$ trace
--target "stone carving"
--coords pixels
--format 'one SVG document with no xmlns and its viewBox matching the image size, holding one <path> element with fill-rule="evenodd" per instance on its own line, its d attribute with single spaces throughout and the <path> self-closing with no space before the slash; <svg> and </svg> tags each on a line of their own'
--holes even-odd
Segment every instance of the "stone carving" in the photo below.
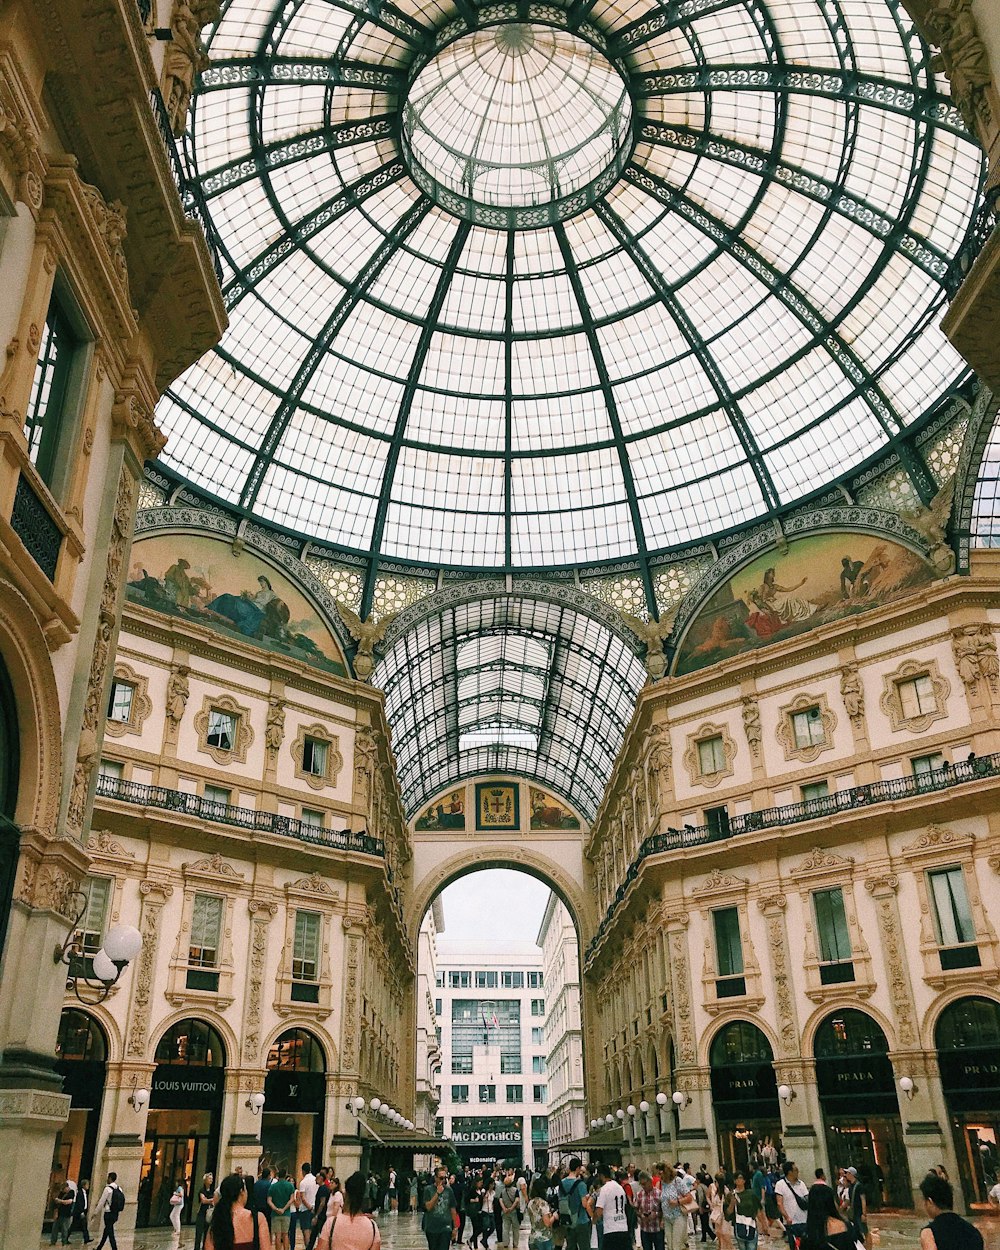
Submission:
<svg viewBox="0 0 1000 1250">
<path fill-rule="evenodd" d="M 781 1053 L 780 1058 L 797 1058 L 799 1047 L 799 1036 L 789 970 L 791 966 L 783 915 L 786 907 L 785 895 L 773 895 L 758 899 L 758 907 L 765 916 L 775 990 L 776 1019 Z"/>
<path fill-rule="evenodd" d="M 946 850 L 951 850 L 958 845 L 969 845 L 972 841 L 972 836 L 967 833 L 959 832 L 949 828 L 932 823 L 913 843 L 908 844 L 902 848 L 902 853 L 907 856 L 939 848 Z"/>
<path fill-rule="evenodd" d="M 354 753 L 355 779 L 355 804 L 361 807 L 367 817 L 371 812 L 373 789 L 373 783 L 378 763 L 378 754 L 377 741 L 373 732 L 366 727 L 360 727 L 356 735 Z"/>
<path fill-rule="evenodd" d="M 714 868 L 711 873 L 700 886 L 691 891 L 693 895 L 701 895 L 714 894 L 730 890 L 738 890 L 745 891 L 749 883 L 744 879 L 721 872 L 718 868 Z"/>
<path fill-rule="evenodd" d="M 864 721 L 864 695 L 857 664 L 850 663 L 841 668 L 840 692 L 847 714 L 855 728 L 860 728 Z"/>
<path fill-rule="evenodd" d="M 196 16 L 187 0 L 175 0 L 170 23 L 172 37 L 166 46 L 167 50 L 163 71 L 163 94 L 172 131 L 177 138 L 186 132 L 190 99 L 195 77 L 209 67 L 210 62 L 204 50 L 200 35 L 202 24 L 200 11 Z"/>
<path fill-rule="evenodd" d="M 140 926 L 143 942 L 135 974 L 132 1007 L 132 1017 L 127 1046 L 127 1055 L 140 1058 L 145 1058 L 152 999 L 154 976 L 161 914 L 164 903 L 172 893 L 172 885 L 144 880 L 140 885 L 140 892 L 143 897 Z"/>
<path fill-rule="evenodd" d="M 265 730 L 265 743 L 268 753 L 273 757 L 280 748 L 284 736 L 285 716 L 284 705 L 275 697 L 270 697 Z"/>
<path fill-rule="evenodd" d="M 126 294 L 128 290 L 128 275 L 123 243 L 127 235 L 126 220 L 127 208 L 119 199 L 108 203 L 96 186 L 81 182 L 81 194 L 107 251 L 118 280 Z"/>
<path fill-rule="evenodd" d="M 855 861 L 852 857 L 843 857 L 817 846 L 813 848 L 805 860 L 791 872 L 795 876 L 806 875 L 818 872 L 834 869 L 848 872 Z"/>
<path fill-rule="evenodd" d="M 944 71 L 949 80 L 952 97 L 970 130 L 975 130 L 976 118 L 984 91 L 992 81 L 988 51 L 979 36 L 972 10 L 971 0 L 938 0 L 929 7 L 925 21 L 931 40 L 940 48 Z"/>
<path fill-rule="evenodd" d="M 890 997 L 896 1014 L 899 1048 L 916 1046 L 918 1040 L 910 988 L 903 951 L 904 947 L 895 899 L 898 879 L 890 873 L 874 876 L 865 881 L 865 888 L 874 897 L 888 973 Z"/>
<path fill-rule="evenodd" d="M 250 1066 L 257 1066 L 260 1041 L 260 1026 L 265 965 L 266 961 L 268 926 L 277 912 L 277 906 L 274 902 L 255 899 L 251 899 L 248 904 L 251 920 L 250 953 L 248 963 L 248 987 L 247 1002 L 244 1020 L 243 1062 Z"/>
<path fill-rule="evenodd" d="M 105 706 L 105 683 L 118 620 L 119 595 L 124 582 L 123 569 L 131 537 L 136 484 L 127 469 L 122 467 L 111 530 L 105 574 L 98 614 L 98 626 L 82 718 L 82 724 L 67 814 L 67 828 L 78 836 L 84 825 L 91 776 L 98 757 L 98 730 Z"/>
<path fill-rule="evenodd" d="M 957 628 L 952 631 L 953 654 L 959 675 L 969 694 L 974 694 L 980 681 L 985 680 L 993 694 L 997 692 L 1000 668 L 995 637 L 990 624 L 982 623 Z"/>
<path fill-rule="evenodd" d="M 237 872 L 232 866 L 224 861 L 221 854 L 217 853 L 195 862 L 187 862 L 182 865 L 185 874 L 199 873 L 224 877 L 233 880 L 245 880 L 245 874 Z"/>
<path fill-rule="evenodd" d="M 667 931 L 667 951 L 669 963 L 671 998 L 674 1011 L 678 1064 L 682 1066 L 693 1065 L 696 1061 L 696 1053 L 686 930 L 689 919 L 683 912 L 662 917 Z"/>
<path fill-rule="evenodd" d="M 180 666 L 172 670 L 166 693 L 166 717 L 175 727 L 179 725 L 183 717 L 190 691 L 188 676 L 190 670 L 185 666 Z"/>
<path fill-rule="evenodd" d="M 106 830 L 96 830 L 91 833 L 87 843 L 87 848 L 91 853 L 104 855 L 116 859 L 128 858 L 135 859 L 134 853 L 127 850 Z"/>
<path fill-rule="evenodd" d="M 658 620 L 651 619 L 647 621 L 624 612 L 620 612 L 621 618 L 645 647 L 644 662 L 650 680 L 654 682 L 664 678 L 666 671 L 666 658 L 663 644 L 672 631 L 676 610 L 672 610 L 665 614 Z"/>
<path fill-rule="evenodd" d="M 748 695 L 742 698 L 742 716 L 745 734 L 753 758 L 758 758 L 762 739 L 762 731 L 759 707 L 755 697 Z"/>
<path fill-rule="evenodd" d="M 343 1044 L 341 1056 L 343 1068 L 349 1070 L 357 1068 L 359 1055 L 358 1036 L 356 1029 L 359 1013 L 359 990 L 360 930 L 352 927 L 348 932 L 346 943 L 346 968 L 344 1002 L 344 1025 Z M 351 918 L 344 916 L 345 923 Z"/>
<path fill-rule="evenodd" d="M 147 405 L 134 390 L 122 390 L 115 393 L 112 411 L 113 431 L 117 437 L 130 437 L 141 460 L 154 459 L 166 444 L 166 439 L 158 429 L 151 406 Z"/>
<path fill-rule="evenodd" d="M 302 878 L 288 885 L 286 889 L 338 898 L 338 894 L 318 873 L 314 872 L 307 877 Z"/>
<path fill-rule="evenodd" d="M 340 600 L 335 600 L 337 611 L 352 637 L 358 644 L 354 659 L 354 673 L 361 681 L 369 681 L 374 668 L 374 648 L 385 636 L 387 629 L 398 613 L 385 614 L 376 624 L 370 616 L 364 621 L 349 607 Z"/>
<path fill-rule="evenodd" d="M 44 153 L 29 119 L 28 110 L 22 103 L 12 81 L 5 72 L 0 77 L 0 153 L 17 177 L 16 194 L 37 214 L 42 205 L 46 163 Z"/>
<path fill-rule="evenodd" d="M 936 494 L 930 504 L 913 512 L 901 514 L 905 522 L 920 534 L 929 547 L 928 558 L 940 575 L 947 576 L 955 570 L 955 556 L 946 539 L 946 533 L 950 518 L 956 479 L 952 477 Z"/>
<path fill-rule="evenodd" d="M 650 726 L 649 739 L 649 747 L 646 759 L 646 770 L 648 790 L 648 802 L 651 818 L 659 813 L 661 805 L 661 775 L 665 774 L 665 779 L 669 780 L 672 758 L 672 751 L 668 725 L 661 723 L 655 723 Z"/>
</svg>

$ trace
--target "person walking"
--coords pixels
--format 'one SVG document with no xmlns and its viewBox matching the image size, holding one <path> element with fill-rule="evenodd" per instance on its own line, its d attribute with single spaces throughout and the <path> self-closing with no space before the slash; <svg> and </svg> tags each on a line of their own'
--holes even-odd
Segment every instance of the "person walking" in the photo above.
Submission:
<svg viewBox="0 0 1000 1250">
<path fill-rule="evenodd" d="M 587 1194 L 587 1183 L 583 1176 L 583 1166 L 579 1157 L 573 1157 L 569 1160 L 567 1176 L 560 1181 L 559 1190 L 559 1208 L 561 1220 L 566 1231 L 565 1250 L 590 1250 L 591 1232 L 591 1220 L 584 1200 Z"/>
<path fill-rule="evenodd" d="M 735 1241 L 738 1250 L 755 1250 L 760 1233 L 765 1230 L 763 1226 L 763 1203 L 752 1186 L 748 1185 L 746 1174 L 742 1171 L 737 1171 L 734 1177 L 734 1189 L 730 1197 L 727 1215 L 734 1227 Z"/>
<path fill-rule="evenodd" d="M 520 1193 L 513 1168 L 505 1172 L 504 1183 L 498 1192 L 502 1221 L 502 1231 L 497 1244 L 516 1250 L 519 1240 L 520 1227 L 519 1212 Z"/>
<path fill-rule="evenodd" d="M 953 1189 L 948 1181 L 931 1172 L 921 1181 L 920 1188 L 929 1222 L 920 1232 L 920 1250 L 983 1250 L 984 1242 L 982 1235 L 976 1227 L 956 1214 L 953 1209 Z"/>
<path fill-rule="evenodd" d="M 687 1244 L 689 1214 L 684 1205 L 689 1189 L 686 1176 L 677 1168 L 671 1175 L 669 1167 L 661 1178 L 660 1199 L 664 1225 L 664 1233 L 667 1250 L 684 1250 Z"/>
<path fill-rule="evenodd" d="M 88 1244 L 91 1240 L 90 1232 L 88 1227 L 90 1198 L 89 1192 L 90 1186 L 90 1179 L 82 1179 L 76 1191 L 72 1211 L 71 1235 L 74 1230 L 82 1233 L 83 1244 Z"/>
<path fill-rule="evenodd" d="M 195 1219 L 194 1238 L 194 1250 L 203 1250 L 204 1239 L 208 1223 L 215 1201 L 214 1173 L 207 1172 L 203 1175 L 202 1184 L 197 1195 L 197 1207 Z"/>
<path fill-rule="evenodd" d="M 290 1223 L 289 1234 L 290 1250 L 295 1250 L 296 1231 L 301 1229 L 303 1250 L 307 1247 L 310 1236 L 316 1194 L 318 1189 L 318 1181 L 313 1173 L 309 1162 L 303 1162 L 301 1166 L 301 1174 L 294 1202 L 294 1213 Z"/>
<path fill-rule="evenodd" d="M 54 1215 L 52 1221 L 50 1235 L 50 1244 L 55 1245 L 60 1238 L 62 1245 L 68 1245 L 72 1218 L 72 1213 L 75 1200 L 75 1191 L 66 1179 L 59 1187 L 54 1198 Z"/>
<path fill-rule="evenodd" d="M 253 1206 L 255 1210 L 264 1214 L 269 1228 L 271 1227 L 271 1209 L 267 1201 L 268 1193 L 274 1177 L 273 1169 L 266 1163 L 261 1163 L 258 1172 L 258 1178 L 253 1187 Z"/>
<path fill-rule="evenodd" d="M 853 1231 L 838 1211 L 835 1195 L 831 1187 L 824 1182 L 818 1182 L 809 1189 L 805 1231 L 800 1242 L 801 1250 L 856 1250 L 856 1243 Z"/>
<path fill-rule="evenodd" d="M 454 1214 L 456 1207 L 454 1194 L 448 1183 L 448 1173 L 444 1167 L 439 1166 L 435 1169 L 433 1183 L 425 1187 L 422 1199 L 424 1212 L 423 1227 L 429 1250 L 447 1250 L 450 1245 L 454 1226 Z"/>
<path fill-rule="evenodd" d="M 606 1250 L 629 1250 L 629 1236 L 627 1210 L 627 1199 L 624 1188 L 613 1176 L 610 1166 L 606 1164 L 599 1164 L 597 1170 L 598 1179 L 601 1183 L 595 1201 L 595 1222 L 599 1222 L 604 1229 L 603 1243 Z"/>
<path fill-rule="evenodd" d="M 558 1213 L 552 1210 L 546 1198 L 546 1183 L 544 1177 L 540 1176 L 532 1183 L 526 1209 L 526 1213 L 529 1221 L 528 1250 L 555 1250 L 551 1231 L 558 1218 Z"/>
<path fill-rule="evenodd" d="M 255 1212 L 248 1204 L 248 1194 L 244 1177 L 234 1173 L 223 1178 L 219 1190 L 219 1195 L 205 1241 L 205 1250 L 248 1250 L 259 1245 L 259 1250 L 272 1250 L 271 1236 L 263 1212 Z"/>
<path fill-rule="evenodd" d="M 179 1247 L 181 1230 L 181 1217 L 185 1200 L 185 1191 L 182 1177 L 177 1182 L 172 1191 L 169 1201 L 169 1219 L 174 1235 L 174 1245 Z"/>
<path fill-rule="evenodd" d="M 103 1234 L 95 1250 L 102 1250 L 106 1243 L 110 1245 L 112 1250 L 118 1250 L 115 1232 L 115 1225 L 125 1204 L 124 1194 L 117 1182 L 117 1172 L 109 1172 L 106 1185 L 95 1207 L 95 1218 L 103 1218 Z"/>
<path fill-rule="evenodd" d="M 867 1219 L 867 1199 L 864 1187 L 859 1178 L 857 1169 L 852 1166 L 846 1169 L 846 1178 L 848 1183 L 847 1204 L 848 1212 L 847 1217 L 853 1228 L 857 1240 L 867 1247 L 868 1230 Z"/>
<path fill-rule="evenodd" d="M 710 1220 L 721 1250 L 733 1250 L 733 1227 L 726 1215 L 726 1206 L 732 1191 L 725 1171 L 720 1167 L 709 1186 Z"/>
<path fill-rule="evenodd" d="M 641 1250 L 664 1250 L 664 1239 L 663 1216 L 659 1194 L 654 1187 L 650 1173 L 641 1172 L 638 1176 L 638 1183 L 634 1192 L 634 1205 L 636 1210 L 641 1246 Z"/>
<path fill-rule="evenodd" d="M 349 1175 L 342 1188 L 337 1180 L 335 1194 L 341 1198 L 341 1202 L 330 1201 L 327 1205 L 327 1216 L 316 1242 L 317 1250 L 381 1250 L 381 1235 L 373 1216 L 365 1211 L 367 1200 L 367 1187 L 364 1174 L 359 1171 Z"/>
<path fill-rule="evenodd" d="M 809 1199 L 809 1190 L 800 1178 L 797 1164 L 787 1159 L 782 1166 L 782 1179 L 775 1184 L 774 1193 L 778 1206 L 780 1217 L 785 1227 L 789 1250 L 796 1250 L 796 1240 L 804 1236 Z"/>
<path fill-rule="evenodd" d="M 471 1237 L 470 1244 L 471 1250 L 479 1250 L 479 1238 L 483 1237 L 483 1250 L 485 1250 L 485 1241 L 483 1211 L 483 1203 L 485 1191 L 484 1183 L 481 1176 L 475 1176 L 467 1190 L 465 1204 L 471 1224 Z"/>
<path fill-rule="evenodd" d="M 268 1189 L 267 1199 L 274 1250 L 289 1250 L 289 1228 L 295 1188 L 294 1182 L 288 1176 L 287 1169 L 281 1167 L 277 1178 Z"/>
</svg>

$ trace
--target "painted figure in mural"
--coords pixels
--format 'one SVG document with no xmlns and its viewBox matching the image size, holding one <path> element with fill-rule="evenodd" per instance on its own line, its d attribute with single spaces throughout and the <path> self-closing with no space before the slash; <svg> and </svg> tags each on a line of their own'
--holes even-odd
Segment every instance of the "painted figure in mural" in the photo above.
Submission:
<svg viewBox="0 0 1000 1250">
<path fill-rule="evenodd" d="M 817 605 L 806 599 L 796 596 L 792 593 L 804 586 L 808 578 L 804 577 L 792 586 L 784 587 L 777 583 L 774 567 L 765 570 L 760 592 L 761 598 L 767 610 L 777 616 L 783 624 L 806 620 L 817 611 Z"/>
<path fill-rule="evenodd" d="M 841 598 L 847 599 L 867 593 L 869 586 L 868 579 L 864 572 L 864 561 L 853 560 L 849 555 L 842 558 L 842 568 L 840 576 L 840 584 Z"/>
<path fill-rule="evenodd" d="M 190 564 L 185 558 L 181 557 L 164 573 L 164 587 L 168 596 L 174 604 L 181 608 L 186 608 L 190 606 L 193 593 L 193 584 L 188 572 Z"/>
<path fill-rule="evenodd" d="M 208 605 L 208 609 L 230 620 L 244 636 L 255 638 L 281 638 L 290 617 L 289 607 L 274 591 L 270 580 L 261 574 L 258 578 L 258 591 L 252 595 L 247 590 L 238 596 L 226 593 L 212 600 Z"/>
</svg>

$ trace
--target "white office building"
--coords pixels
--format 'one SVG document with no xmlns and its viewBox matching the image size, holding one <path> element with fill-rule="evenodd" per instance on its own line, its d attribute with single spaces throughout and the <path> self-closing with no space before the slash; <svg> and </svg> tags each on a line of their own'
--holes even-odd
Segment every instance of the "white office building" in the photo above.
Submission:
<svg viewBox="0 0 1000 1250">
<path fill-rule="evenodd" d="M 571 916 L 556 894 L 551 892 L 538 933 L 538 944 L 542 951 L 544 979 L 547 997 L 545 1036 L 547 1045 L 548 1097 L 548 1140 L 549 1162 L 560 1163 L 567 1153 L 566 1146 L 585 1137 L 587 1124 L 583 1072 L 583 1045 L 581 1020 L 580 973 L 578 938 Z"/>
</svg>

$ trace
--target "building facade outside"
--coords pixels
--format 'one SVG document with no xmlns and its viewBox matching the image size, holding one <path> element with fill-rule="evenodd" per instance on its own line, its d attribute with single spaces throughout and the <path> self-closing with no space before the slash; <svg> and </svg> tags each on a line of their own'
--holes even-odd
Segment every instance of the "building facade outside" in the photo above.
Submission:
<svg viewBox="0 0 1000 1250">
<path fill-rule="evenodd" d="M 580 952 L 578 935 L 569 912 L 553 891 L 548 899 L 539 930 L 537 942 L 542 951 L 546 1001 L 545 1039 L 547 1048 L 546 1065 L 548 1072 L 548 1146 L 550 1163 L 557 1164 L 565 1161 L 566 1145 L 584 1137 L 588 1121 L 585 1098 L 580 986 Z"/>
<path fill-rule="evenodd" d="M 416 997 L 416 1037 L 414 1121 L 418 1128 L 432 1135 L 435 1131 L 441 1095 L 442 1035 L 441 1021 L 436 1011 L 437 981 L 437 940 L 446 925 L 440 895 L 425 917 L 418 934 Z M 423 1166 L 430 1167 L 430 1159 L 421 1160 Z"/>
<path fill-rule="evenodd" d="M 434 1009 L 441 1024 L 441 1100 L 438 1113 L 443 1133 L 466 1164 L 477 1165 L 502 1159 L 537 1167 L 546 1160 L 548 1099 L 546 1024 L 546 994 L 541 950 L 532 943 L 451 941 L 439 939 Z"/>
</svg>

